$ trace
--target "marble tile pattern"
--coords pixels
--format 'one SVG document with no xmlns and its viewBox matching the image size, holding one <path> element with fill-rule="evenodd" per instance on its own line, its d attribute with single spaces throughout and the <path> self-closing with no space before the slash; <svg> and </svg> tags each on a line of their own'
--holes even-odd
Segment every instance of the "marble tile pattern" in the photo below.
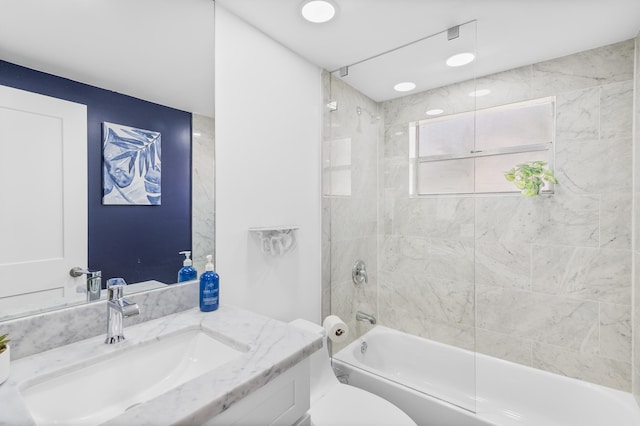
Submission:
<svg viewBox="0 0 640 426">
<path fill-rule="evenodd" d="M 322 212 L 321 217 L 321 242 L 322 246 L 321 283 L 321 318 L 325 318 L 331 314 L 331 206 L 332 198 L 323 195 L 321 203 Z M 323 145 L 331 140 L 331 125 L 332 115 L 328 106 L 331 101 L 331 74 L 327 71 L 323 71 L 321 77 L 323 101 Z M 323 167 L 331 160 L 330 159 L 322 157 Z M 323 194 L 325 194 L 326 189 L 323 185 Z M 326 150 L 322 149 L 323 154 L 326 154 Z"/>
<path fill-rule="evenodd" d="M 185 383 L 168 392 L 130 409 L 103 424 L 110 425 L 166 424 L 202 424 L 228 408 L 248 394 L 269 382 L 319 349 L 322 344 L 320 337 L 273 319 L 229 306 L 222 305 L 217 312 L 203 313 L 196 308 L 149 321 L 129 328 L 126 342 L 115 345 L 104 345 L 102 336 L 88 339 L 69 346 L 60 347 L 12 362 L 11 376 L 0 388 L 0 424 L 14 425 L 35 425 L 19 395 L 18 384 L 26 379 L 55 372 L 69 365 L 86 363 L 87 359 L 104 357 L 123 349 L 130 348 L 160 337 L 186 329 L 200 328 L 232 345 L 245 353 L 230 363 Z"/>
<path fill-rule="evenodd" d="M 497 357 L 624 390 L 631 389 L 631 297 L 632 255 L 631 248 L 633 65 L 634 45 L 633 40 L 480 78 L 476 82 L 477 88 L 491 88 L 492 95 L 477 99 L 480 108 L 548 96 L 556 96 L 556 175 L 560 181 L 555 194 L 532 199 L 516 196 L 437 197 L 409 198 L 405 185 L 397 185 L 396 171 L 385 174 L 385 195 L 394 199 L 382 201 L 386 233 L 381 248 L 381 288 L 394 294 L 403 307 L 386 306 L 387 297 L 379 298 L 382 323 L 438 340 L 469 347 Z M 460 85 L 434 90 L 383 103 L 386 127 L 384 166 L 391 169 L 402 167 L 400 159 L 406 157 L 408 140 L 400 141 L 399 130 L 410 121 L 424 118 L 425 107 L 434 103 L 443 92 L 451 94 L 448 112 L 465 111 L 465 101 L 454 99 Z M 450 291 L 475 281 L 475 304 L 473 296 L 461 299 L 427 292 L 440 271 L 455 271 L 448 284 Z M 441 329 L 460 327 L 463 313 L 473 313 L 466 343 L 417 323 L 444 324 Z M 433 237 L 446 242 L 447 250 L 441 258 L 428 257 L 426 248 Z"/>
<path fill-rule="evenodd" d="M 192 144 L 192 258 L 198 274 L 204 273 L 206 262 L 206 255 L 211 254 L 215 257 L 215 241 L 214 237 L 215 227 L 215 173 L 214 169 L 215 159 L 215 148 L 214 139 L 215 123 L 213 118 L 200 115 L 192 114 L 192 129 L 193 133 Z"/>
<path fill-rule="evenodd" d="M 633 136 L 633 191 L 632 198 L 634 206 L 633 210 L 633 219 L 634 225 L 632 238 L 634 274 L 633 278 L 632 329 L 636 331 L 633 335 L 632 347 L 633 351 L 632 370 L 632 392 L 640 406 L 640 333 L 637 331 L 640 330 L 640 32 L 635 39 L 635 61 L 636 65 L 635 72 L 635 108 L 634 125 L 635 133 Z"/>
<path fill-rule="evenodd" d="M 634 73 L 635 42 L 631 40 L 479 78 L 474 82 L 464 82 L 383 102 L 377 107 L 382 117 L 382 142 L 378 157 L 378 206 L 374 207 L 367 196 L 356 202 L 337 201 L 331 211 L 331 311 L 350 315 L 359 304 L 376 309 L 380 323 L 400 330 L 541 369 L 628 391 L 632 389 L 632 324 L 640 330 L 640 316 L 632 317 L 632 269 L 640 233 L 632 234 L 633 202 L 639 200 L 640 186 L 633 184 L 640 162 L 634 146 L 633 120 L 639 129 L 638 109 L 633 117 Z M 553 194 L 530 199 L 518 195 L 409 197 L 408 151 L 410 122 L 424 119 L 426 109 L 439 107 L 450 113 L 473 111 L 476 103 L 467 94 L 476 88 L 491 88 L 491 95 L 477 99 L 477 109 L 549 96 L 556 98 L 555 173 L 560 182 Z M 374 210 L 378 212 L 378 275 L 375 301 L 357 300 L 345 277 L 347 258 L 356 245 L 346 248 L 339 240 L 368 237 Z M 330 88 L 336 93 L 347 92 L 353 99 L 359 95 L 339 81 Z M 357 131 L 357 121 L 339 122 L 340 130 Z M 636 278 L 635 313 L 640 309 L 640 288 Z M 635 364 L 640 367 L 640 345 L 635 338 Z M 636 367 L 634 390 L 640 396 L 640 376 Z M 359 169 L 367 172 L 376 166 L 372 164 Z M 363 222 L 354 217 L 359 211 Z"/>
<path fill-rule="evenodd" d="M 378 220 L 377 201 L 379 197 L 378 167 L 381 144 L 382 119 L 379 115 L 379 106 L 372 100 L 352 88 L 335 76 L 325 74 L 325 101 L 337 101 L 337 110 L 325 113 L 325 141 L 349 138 L 351 142 L 351 196 L 324 196 L 324 212 L 330 219 L 329 223 L 323 223 L 323 233 L 330 264 L 323 263 L 328 277 L 323 282 L 323 312 L 339 315 L 350 328 L 349 340 L 343 344 L 331 346 L 334 352 L 367 331 L 371 324 L 355 320 L 356 312 L 360 310 L 377 316 L 377 246 Z M 368 275 L 368 284 L 356 287 L 352 280 L 352 266 L 359 258 L 365 262 Z M 329 160 L 325 158 L 324 165 Z"/>
<path fill-rule="evenodd" d="M 24 317 L 2 322 L 2 332 L 10 334 L 12 342 L 11 353 L 11 359 L 15 360 L 60 346 L 96 336 L 105 337 L 107 328 L 106 299 L 95 302 Z M 139 305 L 140 315 L 125 319 L 125 331 L 132 325 L 196 307 L 199 302 L 199 284 L 196 280 L 183 283 L 175 284 L 159 289 L 133 294 L 125 297 Z"/>
</svg>

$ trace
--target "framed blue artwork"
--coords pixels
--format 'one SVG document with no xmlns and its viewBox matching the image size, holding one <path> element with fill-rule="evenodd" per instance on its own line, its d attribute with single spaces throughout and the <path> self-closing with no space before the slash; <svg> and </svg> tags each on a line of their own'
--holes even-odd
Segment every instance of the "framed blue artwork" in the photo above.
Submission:
<svg viewBox="0 0 640 426">
<path fill-rule="evenodd" d="M 107 122 L 103 122 L 103 205 L 161 205 L 161 133 Z"/>
</svg>

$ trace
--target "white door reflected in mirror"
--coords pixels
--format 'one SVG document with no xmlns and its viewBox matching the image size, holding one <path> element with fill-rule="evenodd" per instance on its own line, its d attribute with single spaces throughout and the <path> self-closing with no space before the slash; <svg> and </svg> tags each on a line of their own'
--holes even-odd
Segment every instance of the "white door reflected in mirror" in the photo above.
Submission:
<svg viewBox="0 0 640 426">
<path fill-rule="evenodd" d="M 0 197 L 3 206 L 0 212 L 0 312 L 5 316 L 41 308 L 45 305 L 83 300 L 87 295 L 75 291 L 78 281 L 69 275 L 69 270 L 75 265 L 86 265 L 88 261 L 87 234 L 87 113 L 84 105 L 3 86 L 0 87 Z"/>
</svg>

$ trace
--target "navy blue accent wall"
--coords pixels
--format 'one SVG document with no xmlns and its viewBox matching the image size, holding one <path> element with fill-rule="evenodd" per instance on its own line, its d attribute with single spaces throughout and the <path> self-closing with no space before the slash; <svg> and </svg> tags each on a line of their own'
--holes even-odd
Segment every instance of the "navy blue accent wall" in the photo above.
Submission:
<svg viewBox="0 0 640 426">
<path fill-rule="evenodd" d="M 178 269 L 183 265 L 179 251 L 191 249 L 191 116 L 189 113 L 12 64 L 0 60 L 0 84 L 87 105 L 88 123 L 88 268 L 102 270 L 103 281 L 112 277 L 122 277 L 130 283 L 153 279 L 168 283 L 176 282 Z M 162 136 L 162 204 L 158 206 L 102 206 L 102 125 L 104 121 L 160 132 Z"/>
</svg>

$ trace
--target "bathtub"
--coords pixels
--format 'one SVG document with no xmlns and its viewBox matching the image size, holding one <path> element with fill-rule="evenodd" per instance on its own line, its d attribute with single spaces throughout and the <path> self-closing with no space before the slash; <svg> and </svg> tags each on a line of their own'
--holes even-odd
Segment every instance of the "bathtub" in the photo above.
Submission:
<svg viewBox="0 0 640 426">
<path fill-rule="evenodd" d="M 376 327 L 337 353 L 333 359 L 334 370 L 341 380 L 374 393 L 392 402 L 408 414 L 420 426 L 523 426 L 640 426 L 640 410 L 631 394 L 550 373 L 410 335 L 381 326 Z"/>
</svg>

